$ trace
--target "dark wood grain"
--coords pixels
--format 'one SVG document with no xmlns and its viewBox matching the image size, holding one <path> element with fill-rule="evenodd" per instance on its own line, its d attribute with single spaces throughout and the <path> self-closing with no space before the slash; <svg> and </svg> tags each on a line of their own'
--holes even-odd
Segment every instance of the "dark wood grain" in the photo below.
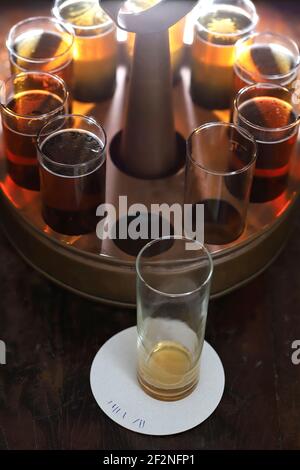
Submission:
<svg viewBox="0 0 300 470">
<path fill-rule="evenodd" d="M 147 437 L 124 430 L 109 420 L 99 409 L 92 396 L 89 384 L 89 371 L 92 360 L 99 347 L 116 332 L 135 324 L 135 312 L 122 309 L 112 309 L 77 297 L 53 285 L 25 264 L 13 250 L 6 239 L 0 233 L 0 338 L 6 341 L 8 349 L 7 365 L 0 367 L 0 449 L 264 449 L 300 449 L 300 368 L 291 363 L 291 342 L 300 338 L 300 220 L 296 220 L 294 233 L 286 248 L 272 266 L 262 275 L 242 289 L 210 304 L 207 338 L 220 354 L 226 373 L 226 388 L 222 402 L 212 417 L 197 428 L 174 437 Z M 293 35 L 300 40 L 300 6 L 298 2 L 273 2 L 258 2 L 258 7 L 263 16 L 263 27 Z M 24 6 L 25 2 L 1 1 L 0 38 L 2 45 L 6 31 L 15 22 L 23 17 L 49 10 L 51 3 L 45 1 L 33 2 L 31 7 Z M 4 52 L 1 52 L 0 75 L 5 74 Z"/>
</svg>

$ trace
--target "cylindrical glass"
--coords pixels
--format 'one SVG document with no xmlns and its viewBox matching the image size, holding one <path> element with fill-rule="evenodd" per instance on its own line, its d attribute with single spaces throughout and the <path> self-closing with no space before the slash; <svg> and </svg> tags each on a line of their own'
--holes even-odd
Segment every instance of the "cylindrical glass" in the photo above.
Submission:
<svg viewBox="0 0 300 470">
<path fill-rule="evenodd" d="M 51 228 L 57 232 L 68 235 L 78 235 L 91 232 L 96 229 L 97 220 L 96 213 L 98 205 L 105 202 L 106 146 L 106 135 L 104 130 L 93 118 L 79 115 L 64 115 L 56 118 L 48 122 L 41 130 L 38 136 L 38 157 L 40 165 L 41 192 L 42 202 L 42 214 L 45 221 Z"/>
<path fill-rule="evenodd" d="M 242 88 L 248 85 L 259 83 L 271 83 L 292 88 L 292 84 L 296 80 L 299 68 L 300 59 L 298 46 L 294 41 L 286 36 L 270 32 L 262 32 L 260 33 L 254 33 L 238 41 L 236 45 L 235 53 L 234 76 L 234 82 L 235 94 Z"/>
<path fill-rule="evenodd" d="M 21 187 L 33 190 L 39 190 L 39 177 L 36 147 L 36 138 L 39 131 L 50 118 L 61 114 L 65 114 L 68 108 L 68 94 L 64 81 L 57 76 L 43 72 L 25 72 L 11 77 L 2 83 L 0 94 L 1 94 L 1 112 L 3 129 L 4 149 L 7 160 L 8 172 L 13 181 Z"/>
<path fill-rule="evenodd" d="M 195 25 L 195 35 L 192 50 L 192 67 L 191 94 L 194 101 L 198 104 L 208 109 L 230 109 L 233 97 L 233 70 L 235 43 L 254 29 L 258 20 L 255 7 L 250 0 L 201 0 L 197 12 L 198 18 Z"/>
<path fill-rule="evenodd" d="M 11 28 L 6 43 L 9 53 L 12 73 L 15 74 L 26 71 L 41 71 L 50 72 L 59 76 L 64 80 L 70 89 L 72 85 L 72 67 L 74 35 L 72 28 L 53 18 L 49 17 L 32 17 L 18 23 Z"/>
<path fill-rule="evenodd" d="M 267 84 L 256 84 L 242 89 L 235 98 L 234 105 L 234 122 L 252 134 L 257 142 L 258 149 L 256 166 L 250 200 L 254 202 L 264 202 L 272 200 L 281 195 L 288 187 L 290 160 L 296 146 L 299 124 L 299 112 L 294 108 L 292 91 L 279 85 Z"/>
<path fill-rule="evenodd" d="M 75 99 L 85 102 L 101 101 L 112 96 L 115 86 L 117 59 L 117 50 L 116 27 L 112 21 L 99 6 L 99 1 L 91 0 L 56 0 L 53 12 L 55 17 L 71 25 L 75 32 L 75 40 L 73 57 L 74 61 L 73 94 Z"/>
<path fill-rule="evenodd" d="M 185 185 L 185 204 L 204 204 L 204 235 L 205 243 L 216 245 L 222 245 L 232 242 L 242 234 L 245 226 L 250 193 L 256 158 L 256 144 L 254 139 L 248 132 L 241 128 L 228 123 L 206 123 L 195 130 L 188 139 L 188 154 Z"/>
<path fill-rule="evenodd" d="M 213 270 L 212 258 L 207 250 L 201 243 L 182 237 L 163 237 L 147 244 L 140 252 L 136 260 L 137 278 L 137 318 L 138 340 L 138 379 L 145 392 L 158 399 L 169 401 L 180 399 L 188 395 L 197 385 L 199 377 L 199 365 L 204 339 L 211 279 Z"/>
</svg>

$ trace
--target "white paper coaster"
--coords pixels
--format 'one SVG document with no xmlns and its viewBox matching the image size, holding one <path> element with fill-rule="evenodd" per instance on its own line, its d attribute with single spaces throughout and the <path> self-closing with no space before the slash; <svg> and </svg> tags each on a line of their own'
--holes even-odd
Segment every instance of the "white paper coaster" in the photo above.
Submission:
<svg viewBox="0 0 300 470">
<path fill-rule="evenodd" d="M 137 350 L 137 334 L 136 327 L 132 327 L 121 332 L 109 339 L 101 348 L 96 355 L 91 368 L 90 381 L 93 394 L 98 404 L 105 414 L 118 424 L 128 429 L 139 433 L 151 435 L 167 435 L 176 434 L 190 429 L 198 425 L 208 418 L 217 407 L 223 394 L 225 382 L 224 370 L 219 357 L 213 348 L 205 341 L 201 358 L 201 370 L 199 383 L 195 390 L 186 398 L 173 402 L 163 402 L 150 397 L 139 386 L 136 376 Z"/>
</svg>

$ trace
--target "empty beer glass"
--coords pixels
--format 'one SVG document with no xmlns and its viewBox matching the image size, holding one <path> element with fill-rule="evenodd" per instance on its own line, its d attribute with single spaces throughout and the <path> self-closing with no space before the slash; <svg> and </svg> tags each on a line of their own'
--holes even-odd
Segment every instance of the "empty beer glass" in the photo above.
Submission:
<svg viewBox="0 0 300 470">
<path fill-rule="evenodd" d="M 204 238 L 206 244 L 221 245 L 232 242 L 241 235 L 245 227 L 250 192 L 256 159 L 256 143 L 251 134 L 242 128 L 226 123 L 217 122 L 205 124 L 194 130 L 188 140 L 188 153 L 185 186 L 185 203 L 194 205 L 199 204 L 204 204 Z"/>
<path fill-rule="evenodd" d="M 161 238 L 150 242 L 142 249 L 137 258 L 136 264 L 137 274 L 137 319 L 138 341 L 138 379 L 145 392 L 160 400 L 171 401 L 183 398 L 193 391 L 199 380 L 200 360 L 204 339 L 211 281 L 213 269 L 212 259 L 208 251 L 200 242 L 191 240 L 187 238 L 174 236 Z"/>
</svg>

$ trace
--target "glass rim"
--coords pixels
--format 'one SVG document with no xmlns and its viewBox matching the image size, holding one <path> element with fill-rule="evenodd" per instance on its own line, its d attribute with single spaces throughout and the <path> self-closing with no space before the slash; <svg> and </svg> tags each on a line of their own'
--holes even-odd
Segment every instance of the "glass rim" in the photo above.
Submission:
<svg viewBox="0 0 300 470">
<path fill-rule="evenodd" d="M 187 155 L 190 162 L 194 165 L 203 170 L 207 173 L 217 176 L 231 176 L 238 175 L 244 173 L 255 164 L 257 157 L 257 144 L 255 139 L 253 135 L 248 131 L 242 127 L 232 123 L 222 122 L 210 122 L 202 125 L 193 130 L 187 140 Z M 242 136 L 246 138 L 252 143 L 253 147 L 253 154 L 249 162 L 241 168 L 237 170 L 231 171 L 217 171 L 213 170 L 202 164 L 198 162 L 193 158 L 191 150 L 191 143 L 194 136 L 200 134 L 204 129 L 211 128 L 215 128 L 218 127 L 224 127 L 233 129 L 239 132 Z"/>
<path fill-rule="evenodd" d="M 71 64 L 73 60 L 73 57 L 70 57 L 70 59 L 62 64 L 50 70 L 48 73 L 59 76 L 59 73 Z M 21 71 L 17 73 L 35 72 L 35 71 L 34 69 L 28 69 L 21 65 L 17 63 L 11 55 L 10 60 L 13 64 L 13 66 L 19 69 Z M 29 61 L 23 58 L 24 61 L 29 62 L 31 61 Z M 42 71 L 42 69 L 39 70 L 36 70 L 36 73 L 38 71 Z"/>
<path fill-rule="evenodd" d="M 300 119 L 300 115 L 298 115 L 295 121 L 290 124 L 284 126 L 271 128 L 257 125 L 253 123 L 246 118 L 240 113 L 239 106 L 239 101 L 241 96 L 245 93 L 252 89 L 264 88 L 267 89 L 279 89 L 287 93 L 291 94 L 291 91 L 287 88 L 283 86 L 277 84 L 265 83 L 257 83 L 255 84 L 249 85 L 242 88 L 237 94 L 234 100 L 234 109 L 238 114 L 239 118 L 246 124 L 250 127 L 257 130 L 267 132 L 278 132 L 287 131 L 299 125 Z M 255 98 L 253 97 L 248 100 Z"/>
<path fill-rule="evenodd" d="M 251 0 L 243 0 L 244 4 L 251 10 L 250 22 L 251 21 L 250 25 L 236 32 L 232 33 L 225 33 L 212 32 L 199 22 L 200 17 L 199 15 L 195 23 L 197 28 L 202 30 L 211 35 L 218 38 L 222 37 L 231 38 L 238 37 L 247 33 L 253 30 L 256 26 L 259 20 L 259 17 L 255 6 Z M 211 11 L 213 8 L 210 10 L 209 8 L 214 6 L 213 0 L 210 1 L 210 5 L 204 6 L 200 5 L 206 1 L 202 0 L 202 1 L 198 7 L 199 13 L 206 8 L 207 12 Z M 225 0 L 223 4 L 222 2 L 221 5 L 227 5 Z M 230 5 L 232 4 L 227 4 Z"/>
<path fill-rule="evenodd" d="M 296 42 L 291 38 L 282 34 L 274 32 L 268 31 L 263 31 L 261 32 L 254 32 L 250 34 L 245 37 L 239 39 L 236 44 L 235 47 L 236 54 L 239 46 L 250 39 L 255 38 L 261 36 L 265 36 L 269 35 L 276 38 L 283 40 L 290 43 L 294 47 L 297 52 L 297 60 L 293 68 L 289 72 L 280 74 L 259 74 L 259 78 L 274 79 L 278 79 L 287 77 L 292 74 L 296 72 L 299 67 L 300 63 L 300 53 L 299 48 Z M 236 55 L 236 61 L 235 59 L 234 67 L 238 67 L 241 70 L 251 75 L 251 73 L 239 62 L 238 57 L 240 57 Z M 248 45 L 247 49 L 250 49 L 252 45 Z"/>
<path fill-rule="evenodd" d="M 0 105 L 7 113 L 20 119 L 24 119 L 28 120 L 29 119 L 33 121 L 37 121 L 45 118 L 46 117 L 51 116 L 55 113 L 61 109 L 64 109 L 66 103 L 69 97 L 69 93 L 65 83 L 63 79 L 56 75 L 48 72 L 36 71 L 29 71 L 27 72 L 22 72 L 17 74 L 13 74 L 5 80 L 2 81 L 0 88 Z M 61 105 L 54 109 L 46 113 L 41 114 L 37 116 L 22 114 L 17 113 L 2 103 L 2 97 L 3 87 L 7 86 L 8 83 L 14 80 L 23 76 L 31 76 L 29 75 L 37 76 L 35 75 L 44 76 L 53 79 L 60 84 L 62 88 L 64 93 L 64 97 Z"/>
<path fill-rule="evenodd" d="M 67 114 L 55 116 L 54 118 L 46 122 L 43 126 L 39 131 L 37 135 L 36 143 L 38 151 L 43 157 L 46 161 L 59 167 L 64 168 L 82 168 L 86 166 L 90 165 L 95 162 L 101 158 L 101 164 L 103 164 L 106 159 L 105 156 L 107 144 L 107 136 L 104 127 L 96 121 L 93 117 L 80 114 L 70 113 L 72 114 Z M 61 119 L 65 119 L 76 118 L 76 117 L 82 119 L 91 123 L 103 132 L 104 138 L 103 147 L 99 155 L 86 162 L 71 164 L 56 162 L 54 161 L 45 154 L 42 149 L 44 147 L 40 141 L 42 137 L 42 133 L 45 128 L 50 124 Z M 48 137 L 56 132 L 56 131 L 48 133 Z M 73 128 L 69 129 L 73 130 Z"/>
<path fill-rule="evenodd" d="M 60 14 L 61 6 L 58 5 L 59 0 L 55 0 L 55 3 L 52 9 L 52 13 L 56 19 L 57 18 L 60 21 L 64 22 L 68 24 L 74 29 L 74 30 L 76 34 L 76 30 L 91 31 L 99 29 L 105 29 L 109 26 L 110 26 L 114 27 L 114 23 L 112 19 L 103 11 L 106 15 L 108 18 L 104 23 L 100 23 L 96 25 L 77 25 L 66 19 Z"/>
<path fill-rule="evenodd" d="M 6 40 L 6 46 L 10 54 L 16 57 L 25 61 L 38 64 L 43 63 L 46 61 L 53 61 L 67 54 L 72 48 L 74 43 L 75 37 L 75 33 L 71 25 L 60 20 L 49 16 L 37 16 L 35 17 L 30 17 L 15 24 L 10 30 Z M 39 58 L 29 58 L 28 56 L 24 56 L 16 52 L 13 48 L 13 43 L 12 36 L 17 29 L 27 23 L 33 23 L 36 21 L 47 21 L 58 25 L 64 29 L 71 37 L 71 44 L 61 53 L 51 57 Z"/>
<path fill-rule="evenodd" d="M 208 285 L 211 280 L 212 276 L 214 270 L 213 259 L 211 254 L 204 244 L 194 239 L 194 240 L 185 236 L 174 235 L 172 236 L 166 236 L 162 237 L 152 240 L 145 245 L 139 252 L 136 258 L 136 272 L 139 279 L 152 291 L 158 294 L 166 297 L 175 298 L 180 298 L 189 296 L 194 294 L 201 290 Z M 189 243 L 198 244 L 203 251 L 208 261 L 208 273 L 203 283 L 195 289 L 187 292 L 179 293 L 170 293 L 161 291 L 151 286 L 144 278 L 141 272 L 140 267 L 142 257 L 144 253 L 148 248 L 157 243 L 161 242 L 167 240 L 180 240 L 184 242 Z"/>
</svg>

